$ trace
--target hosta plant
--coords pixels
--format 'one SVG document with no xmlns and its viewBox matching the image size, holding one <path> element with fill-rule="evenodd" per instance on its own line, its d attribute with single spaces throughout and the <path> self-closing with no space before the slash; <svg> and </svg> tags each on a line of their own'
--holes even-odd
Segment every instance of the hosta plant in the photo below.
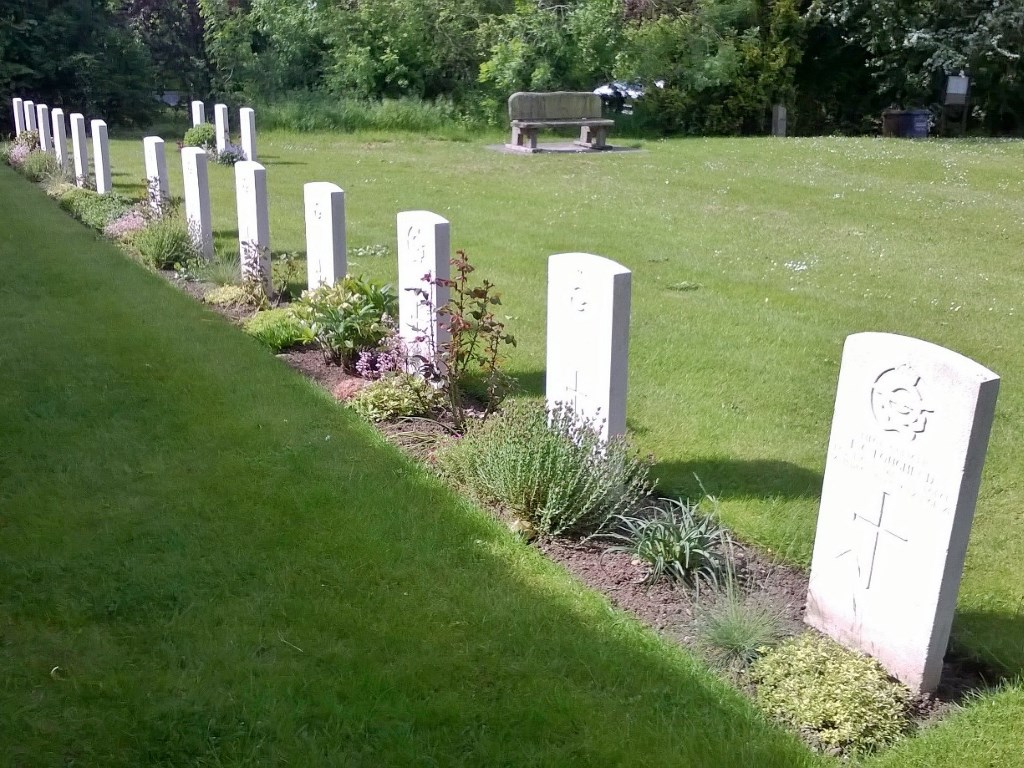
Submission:
<svg viewBox="0 0 1024 768">
<path fill-rule="evenodd" d="M 348 276 L 331 286 L 325 285 L 304 292 L 294 305 L 296 315 L 310 330 L 328 362 L 352 368 L 361 350 L 377 348 L 393 329 L 393 319 L 397 314 L 397 296 L 391 285 L 381 285 L 356 277 Z"/>
</svg>

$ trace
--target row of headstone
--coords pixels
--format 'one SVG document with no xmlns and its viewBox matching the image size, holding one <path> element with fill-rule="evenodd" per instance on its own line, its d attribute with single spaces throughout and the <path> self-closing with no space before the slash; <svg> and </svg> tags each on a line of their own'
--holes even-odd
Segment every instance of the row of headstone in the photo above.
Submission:
<svg viewBox="0 0 1024 768">
<path fill-rule="evenodd" d="M 67 129 L 63 110 L 58 108 L 50 111 L 48 106 L 15 97 L 12 101 L 16 136 L 25 131 L 34 131 L 38 133 L 40 150 L 54 155 L 60 168 L 66 169 L 69 161 L 67 146 Z M 94 171 L 97 193 L 106 194 L 112 190 L 108 134 L 106 123 L 98 119 L 91 122 L 94 158 Z M 75 179 L 78 186 L 86 186 L 89 177 L 88 152 L 86 141 L 85 118 L 80 112 L 70 114 Z"/>
<path fill-rule="evenodd" d="M 248 107 L 244 107 L 239 110 L 240 134 L 241 148 L 247 161 L 257 161 L 256 148 L 255 111 Z M 222 104 L 214 104 L 214 120 L 217 152 L 223 151 L 229 142 L 230 131 L 228 106 Z M 191 102 L 191 116 L 193 128 L 206 122 L 206 111 L 204 102 L 196 100 Z"/>
<path fill-rule="evenodd" d="M 872 655 L 912 690 L 928 693 L 938 686 L 949 638 L 999 385 L 998 376 L 964 356 L 920 340 L 882 332 L 850 335 L 844 348 L 821 498 L 808 595 L 806 622 L 846 645 Z M 548 258 L 546 399 L 550 409 L 563 404 L 596 426 L 605 440 L 625 432 L 631 273 L 618 263 L 589 253 L 566 253 Z M 446 340 L 436 309 L 448 301 L 448 289 L 437 283 L 449 277 L 450 223 L 429 210 L 398 213 L 399 332 L 410 354 L 429 359 Z M 335 283 L 347 271 L 344 191 L 332 183 L 316 182 L 304 186 L 309 287 Z M 269 228 L 266 169 L 252 160 L 235 164 L 238 226 L 243 275 L 270 287 Z M 205 256 L 212 256 L 207 156 L 200 148 L 182 150 L 187 218 Z M 167 194 L 163 140 L 148 136 L 145 145 L 147 175 L 162 196 Z M 76 175 L 84 176 L 84 117 L 72 114 Z M 40 125 L 43 113 L 33 105 L 20 104 L 21 126 Z M 103 121 L 93 121 L 94 140 L 106 136 Z M 105 153 L 105 140 L 96 140 L 96 155 Z"/>
</svg>

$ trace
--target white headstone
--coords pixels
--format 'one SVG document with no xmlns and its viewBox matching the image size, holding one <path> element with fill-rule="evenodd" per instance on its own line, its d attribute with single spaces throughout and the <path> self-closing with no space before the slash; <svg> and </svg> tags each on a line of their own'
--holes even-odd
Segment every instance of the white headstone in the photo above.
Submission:
<svg viewBox="0 0 1024 768">
<path fill-rule="evenodd" d="M 921 340 L 885 333 L 860 333 L 847 337 L 839 378 L 812 561 L 806 621 L 844 644 L 874 656 L 897 678 L 916 692 L 933 691 L 938 684 L 951 627 L 999 385 L 997 375 L 964 356 Z"/>
<path fill-rule="evenodd" d="M 256 137 L 255 114 L 252 108 L 245 107 L 240 109 L 240 124 L 241 146 L 247 160 L 257 161 L 256 148 Z"/>
<path fill-rule="evenodd" d="M 775 104 L 772 109 L 772 131 L 771 135 L 774 137 L 785 137 L 787 133 L 787 110 L 785 106 L 781 104 Z"/>
<path fill-rule="evenodd" d="M 190 235 L 200 253 L 205 259 L 210 260 L 214 255 L 208 175 L 208 155 L 201 147 L 185 147 L 181 150 L 186 218 Z"/>
<path fill-rule="evenodd" d="M 65 121 L 63 109 L 55 108 L 51 114 L 52 130 L 55 154 L 58 165 L 62 170 L 67 169 L 69 160 L 67 144 L 67 129 Z"/>
<path fill-rule="evenodd" d="M 549 409 L 560 403 L 572 408 L 579 417 L 591 421 L 605 440 L 625 433 L 629 328 L 631 296 L 631 272 L 620 264 L 602 257 L 584 253 L 567 253 L 550 256 L 548 269 L 547 352 L 546 397 Z"/>
<path fill-rule="evenodd" d="M 15 135 L 16 137 L 26 130 L 24 106 L 23 98 L 12 98 L 12 105 L 14 119 Z"/>
<path fill-rule="evenodd" d="M 155 136 L 144 137 L 144 155 L 148 192 L 151 206 L 156 210 L 160 209 L 169 196 L 169 185 L 165 153 L 165 143 L 162 138 Z"/>
<path fill-rule="evenodd" d="M 37 115 L 34 102 L 26 99 L 23 103 L 25 122 L 25 128 L 29 131 L 38 131 L 37 119 Z"/>
<path fill-rule="evenodd" d="M 107 126 L 105 122 L 99 119 L 91 121 L 91 128 L 93 141 L 94 165 L 96 188 L 98 194 L 108 194 L 112 188 Z"/>
<path fill-rule="evenodd" d="M 266 170 L 261 164 L 251 161 L 240 161 L 235 164 L 236 196 L 242 278 L 248 280 L 261 282 L 268 295 L 271 291 L 271 271 L 269 217 Z"/>
<path fill-rule="evenodd" d="M 87 147 L 85 119 L 81 113 L 72 113 L 70 116 L 72 136 L 72 144 L 74 159 L 74 165 L 75 183 L 80 187 L 87 187 L 89 175 L 88 151 Z"/>
<path fill-rule="evenodd" d="M 36 105 L 37 123 L 39 133 L 40 151 L 49 153 L 52 152 L 51 127 L 49 108 L 44 104 Z"/>
<path fill-rule="evenodd" d="M 347 266 L 344 190 L 334 184 L 323 181 L 304 184 L 305 224 L 306 234 L 308 286 L 312 290 L 321 284 L 332 285 L 346 275 Z"/>
<path fill-rule="evenodd" d="M 429 211 L 405 211 L 397 214 L 398 255 L 399 334 L 411 359 L 410 368 L 419 369 L 424 362 L 437 363 L 434 353 L 450 340 L 448 329 L 440 324 L 436 309 L 448 303 L 450 292 L 446 286 L 435 285 L 435 279 L 449 279 L 451 258 L 450 239 L 450 223 L 442 217 Z"/>
<path fill-rule="evenodd" d="M 204 102 L 196 100 L 191 102 L 191 109 L 192 123 L 193 127 L 206 123 L 205 108 Z"/>
<path fill-rule="evenodd" d="M 216 104 L 214 108 L 216 140 L 216 147 L 218 152 L 222 152 L 225 148 L 228 142 L 229 134 L 229 122 L 228 107 L 223 104 Z"/>
</svg>

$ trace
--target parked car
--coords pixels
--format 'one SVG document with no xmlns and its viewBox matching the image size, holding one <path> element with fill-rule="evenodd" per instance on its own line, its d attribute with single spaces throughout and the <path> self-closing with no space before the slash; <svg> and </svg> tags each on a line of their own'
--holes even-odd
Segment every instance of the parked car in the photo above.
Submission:
<svg viewBox="0 0 1024 768">
<path fill-rule="evenodd" d="M 595 88 L 593 92 L 601 97 L 604 107 L 615 112 L 630 112 L 635 101 L 643 96 L 645 91 L 644 84 L 637 82 L 614 81 Z M 659 88 L 664 88 L 664 81 L 660 80 L 653 84 Z"/>
</svg>

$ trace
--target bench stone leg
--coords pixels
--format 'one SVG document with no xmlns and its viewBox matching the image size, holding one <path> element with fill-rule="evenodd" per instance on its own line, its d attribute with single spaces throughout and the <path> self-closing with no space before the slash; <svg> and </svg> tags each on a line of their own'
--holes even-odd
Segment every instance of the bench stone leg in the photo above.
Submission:
<svg viewBox="0 0 1024 768">
<path fill-rule="evenodd" d="M 513 126 L 512 130 L 510 146 L 520 149 L 528 150 L 532 152 L 537 152 L 537 128 L 521 128 Z"/>
<path fill-rule="evenodd" d="M 587 147 L 595 149 L 606 149 L 607 128 L 603 126 L 586 126 L 581 126 L 580 137 L 578 144 Z"/>
</svg>

